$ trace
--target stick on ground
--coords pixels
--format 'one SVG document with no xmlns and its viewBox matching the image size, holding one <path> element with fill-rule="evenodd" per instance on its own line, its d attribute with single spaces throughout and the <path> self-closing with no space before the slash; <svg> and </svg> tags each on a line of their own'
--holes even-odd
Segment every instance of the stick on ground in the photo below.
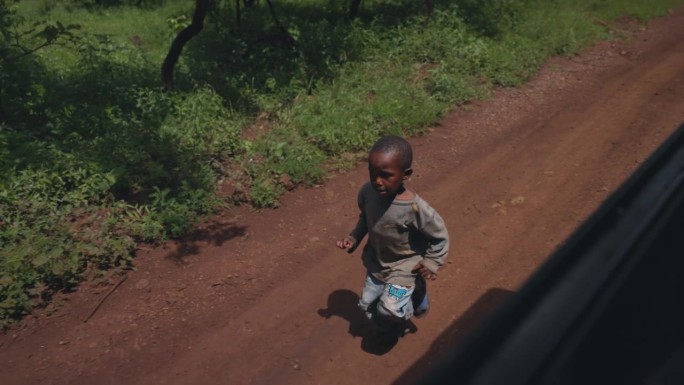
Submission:
<svg viewBox="0 0 684 385">
<path fill-rule="evenodd" d="M 111 288 L 110 288 L 108 292 L 102 297 L 98 303 L 90 313 L 83 321 L 85 323 L 93 316 L 100 307 L 105 300 L 127 279 L 127 275 L 125 275 Z"/>
</svg>

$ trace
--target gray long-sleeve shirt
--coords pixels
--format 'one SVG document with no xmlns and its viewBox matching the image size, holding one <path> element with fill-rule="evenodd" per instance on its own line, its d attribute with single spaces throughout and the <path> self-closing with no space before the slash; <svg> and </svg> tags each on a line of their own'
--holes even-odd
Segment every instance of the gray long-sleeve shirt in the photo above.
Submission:
<svg viewBox="0 0 684 385">
<path fill-rule="evenodd" d="M 449 245 L 448 231 L 442 218 L 430 205 L 416 194 L 412 200 L 395 200 L 390 202 L 377 195 L 369 182 L 360 189 L 358 196 L 358 205 L 361 211 L 356 227 L 350 234 L 355 240 L 354 249 L 368 233 L 368 240 L 363 250 L 362 259 L 367 270 L 377 278 L 385 282 L 405 286 L 413 286 L 416 274 L 411 271 L 420 262 L 432 272 L 436 272 L 443 264 L 448 253 Z"/>
</svg>

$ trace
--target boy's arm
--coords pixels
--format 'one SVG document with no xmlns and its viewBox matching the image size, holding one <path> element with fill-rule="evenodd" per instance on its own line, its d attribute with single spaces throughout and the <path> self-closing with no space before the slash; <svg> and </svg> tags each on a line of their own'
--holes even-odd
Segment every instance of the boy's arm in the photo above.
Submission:
<svg viewBox="0 0 684 385">
<path fill-rule="evenodd" d="M 355 227 L 346 238 L 349 238 L 352 242 L 351 246 L 347 247 L 346 248 L 349 253 L 352 253 L 358 246 L 368 231 L 365 214 L 364 213 L 364 200 L 363 196 L 362 191 L 360 191 L 357 198 L 357 202 L 360 212 L 357 223 Z"/>
<path fill-rule="evenodd" d="M 356 249 L 364 237 L 367 233 L 367 228 L 366 224 L 365 219 L 361 213 L 359 219 L 356 226 L 348 236 L 353 242 L 352 246 L 347 249 L 348 252 L 351 253 Z"/>
<path fill-rule="evenodd" d="M 428 269 L 431 273 L 436 274 L 438 269 L 443 265 L 448 255 L 449 247 L 449 235 L 444 221 L 440 215 L 431 207 L 424 202 L 420 205 L 414 204 L 413 210 L 416 214 L 416 228 L 428 239 L 428 245 L 421 265 Z"/>
</svg>

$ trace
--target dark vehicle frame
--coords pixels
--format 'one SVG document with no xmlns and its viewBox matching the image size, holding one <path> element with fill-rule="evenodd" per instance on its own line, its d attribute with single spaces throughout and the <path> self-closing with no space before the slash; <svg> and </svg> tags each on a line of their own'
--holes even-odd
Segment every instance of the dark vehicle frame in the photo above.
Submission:
<svg viewBox="0 0 684 385">
<path fill-rule="evenodd" d="M 457 345 L 444 361 L 423 380 L 420 384 L 501 385 L 535 384 L 570 385 L 684 384 L 684 123 L 639 168 L 547 261 L 524 285 Z"/>
</svg>

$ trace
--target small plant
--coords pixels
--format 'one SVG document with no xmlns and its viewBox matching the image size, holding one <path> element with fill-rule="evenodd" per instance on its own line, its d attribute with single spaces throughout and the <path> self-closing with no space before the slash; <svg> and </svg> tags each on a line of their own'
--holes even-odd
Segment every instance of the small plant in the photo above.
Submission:
<svg viewBox="0 0 684 385">
<path fill-rule="evenodd" d="M 253 182 L 250 193 L 250 201 L 256 208 L 277 207 L 279 203 L 279 197 L 284 192 L 284 188 L 267 176 L 263 176 Z"/>
<path fill-rule="evenodd" d="M 168 18 L 168 23 L 172 30 L 177 33 L 186 28 L 190 25 L 191 21 L 187 15 L 184 14 L 182 15 L 175 16 Z"/>
</svg>

